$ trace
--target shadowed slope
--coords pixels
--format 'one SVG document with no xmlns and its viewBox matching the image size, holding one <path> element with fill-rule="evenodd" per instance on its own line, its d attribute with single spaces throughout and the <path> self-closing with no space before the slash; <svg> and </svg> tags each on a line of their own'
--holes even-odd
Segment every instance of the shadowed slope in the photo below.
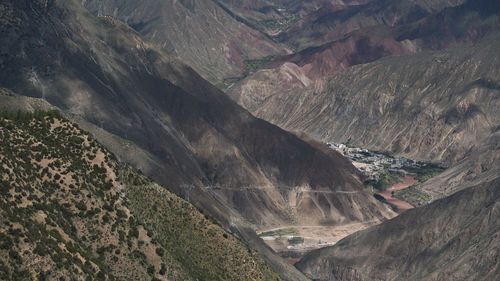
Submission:
<svg viewBox="0 0 500 281">
<path fill-rule="evenodd" d="M 224 94 L 204 80 L 191 69 L 179 63 L 145 43 L 125 25 L 109 17 L 93 18 L 77 1 L 54 1 L 47 5 L 37 5 L 30 1 L 9 1 L 1 3 L 2 58 L 0 76 L 0 84 L 23 95 L 42 98 L 66 112 L 80 118 L 91 127 L 99 127 L 97 136 L 103 136 L 103 143 L 108 143 L 105 131 L 127 141 L 109 141 L 109 149 L 121 157 L 129 159 L 146 173 L 209 212 L 226 227 L 234 225 L 250 239 L 254 239 L 245 223 L 247 220 L 259 226 L 271 226 L 283 223 L 339 223 L 380 219 L 393 214 L 362 190 L 361 180 L 353 166 L 340 155 L 314 146 L 262 120 L 255 118 L 228 99 Z M 282 267 L 283 271 L 300 279 L 300 275 Z M 351 196 L 336 191 L 354 191 Z M 123 149 L 128 144 L 132 149 Z"/>
<path fill-rule="evenodd" d="M 148 0 L 144 1 L 128 0 L 93 0 L 84 2 L 86 7 L 95 14 L 113 16 L 124 21 L 145 38 L 160 48 L 179 57 L 184 62 L 192 67 L 205 78 L 213 83 L 222 87 L 225 79 L 239 77 L 244 74 L 247 60 L 273 55 L 284 54 L 286 49 L 271 40 L 256 30 L 239 21 L 212 0 L 202 1 L 185 0 L 179 1 L 170 0 L 164 1 Z"/>
<path fill-rule="evenodd" d="M 500 182 L 498 178 L 465 190 L 421 208 L 410 210 L 392 220 L 350 236 L 340 241 L 337 245 L 310 253 L 296 266 L 317 280 L 496 280 L 500 272 L 499 256 L 500 234 Z"/>
</svg>

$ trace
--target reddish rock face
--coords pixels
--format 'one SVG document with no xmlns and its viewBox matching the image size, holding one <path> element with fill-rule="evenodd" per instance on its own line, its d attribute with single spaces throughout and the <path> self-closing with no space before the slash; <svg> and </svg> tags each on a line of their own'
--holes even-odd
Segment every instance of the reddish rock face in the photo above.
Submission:
<svg viewBox="0 0 500 281">
<path fill-rule="evenodd" d="M 371 62 L 386 56 L 399 55 L 412 52 L 412 50 L 403 44 L 388 36 L 384 37 L 367 34 L 367 32 L 359 32 L 349 36 L 345 39 L 340 40 L 323 45 L 319 47 L 312 47 L 291 55 L 279 58 L 268 65 L 269 67 L 276 66 L 284 62 L 291 62 L 300 66 L 307 77 L 313 80 L 318 80 L 336 73 L 354 65 Z"/>
</svg>

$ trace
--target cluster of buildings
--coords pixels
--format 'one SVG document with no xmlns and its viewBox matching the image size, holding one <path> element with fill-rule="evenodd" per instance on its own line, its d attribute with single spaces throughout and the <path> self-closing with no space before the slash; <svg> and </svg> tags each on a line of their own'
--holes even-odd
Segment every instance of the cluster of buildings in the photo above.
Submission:
<svg viewBox="0 0 500 281">
<path fill-rule="evenodd" d="M 410 167 L 417 168 L 422 165 L 417 161 L 402 157 L 395 157 L 361 148 L 348 146 L 341 143 L 326 143 L 330 148 L 336 150 L 344 156 L 352 161 L 353 165 L 359 169 L 369 180 L 378 180 L 380 175 L 387 172 L 394 173 L 399 173 L 405 175 L 408 173 L 405 169 Z"/>
</svg>

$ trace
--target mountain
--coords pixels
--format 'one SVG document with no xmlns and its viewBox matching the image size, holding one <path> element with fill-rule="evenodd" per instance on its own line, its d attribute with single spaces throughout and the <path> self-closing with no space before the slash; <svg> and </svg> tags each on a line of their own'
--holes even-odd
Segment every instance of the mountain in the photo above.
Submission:
<svg viewBox="0 0 500 281">
<path fill-rule="evenodd" d="M 127 25 L 112 17 L 94 17 L 77 1 L 3 1 L 1 5 L 0 46 L 0 84 L 21 96 L 28 96 L 44 100 L 59 109 L 88 131 L 121 160 L 129 163 L 210 215 L 226 229 L 233 232 L 259 251 L 274 270 L 288 280 L 304 280 L 302 275 L 273 254 L 255 234 L 255 229 L 264 229 L 286 225 L 338 225 L 381 221 L 395 214 L 364 190 L 361 176 L 351 163 L 340 155 L 313 141 L 307 141 L 253 116 L 230 100 L 226 95 L 203 79 L 193 70 L 144 40 Z"/>
<path fill-rule="evenodd" d="M 326 141 L 345 142 L 350 140 L 356 145 L 382 151 L 387 151 L 414 158 L 444 163 L 449 166 L 461 163 L 464 159 L 474 156 L 483 145 L 490 149 L 481 149 L 481 157 L 469 167 L 460 170 L 461 177 L 455 177 L 454 181 L 463 181 L 466 177 L 473 178 L 485 171 L 498 167 L 498 150 L 495 144 L 499 121 L 496 79 L 499 62 L 495 54 L 500 41 L 495 39 L 470 47 L 457 48 L 438 52 L 426 52 L 413 55 L 387 58 L 371 63 L 350 68 L 328 80 L 323 88 L 313 88 L 264 97 L 262 103 L 249 108 L 261 117 L 290 130 L 305 131 L 313 136 Z"/>
<path fill-rule="evenodd" d="M 398 217 L 382 224 L 352 235 L 332 247 L 312 252 L 301 260 L 297 266 L 315 280 L 496 280 L 500 273 L 499 250 L 500 240 L 500 222 L 497 218 L 500 214 L 500 181 L 497 174 L 496 179 L 471 187 L 446 198 L 434 202 L 427 206 L 407 211 Z"/>
<path fill-rule="evenodd" d="M 500 43 L 499 39 L 493 39 L 474 46 L 456 48 L 438 52 L 424 52 L 412 55 L 384 58 L 372 63 L 351 67 L 327 80 L 323 89 L 308 89 L 300 94 L 285 92 L 272 95 L 271 91 L 260 91 L 271 95 L 249 106 L 256 115 L 288 129 L 304 131 L 320 139 L 342 141 L 352 140 L 355 144 L 380 150 L 391 151 L 419 159 L 427 159 L 449 163 L 462 159 L 469 150 L 495 132 L 499 117 L 496 109 L 498 105 L 496 79 L 499 62 L 494 54 Z"/>
<path fill-rule="evenodd" d="M 372 0 L 351 0 L 347 1 L 337 0 L 311 0 L 307 1 L 295 0 L 262 0 L 252 1 L 216 0 L 220 5 L 229 10 L 239 18 L 248 23 L 255 28 L 274 38 L 279 37 L 280 34 L 285 32 L 303 18 L 307 18 L 309 15 L 325 9 L 341 9 L 370 2 Z"/>
<path fill-rule="evenodd" d="M 148 0 L 144 1 L 91 0 L 83 2 L 86 7 L 96 15 L 105 16 L 112 16 L 125 22 L 146 39 L 166 51 L 175 55 L 211 82 L 224 87 L 224 82 L 245 75 L 247 61 L 286 53 L 287 49 L 245 23 L 214 1 L 175 0 L 163 1 Z"/>
<path fill-rule="evenodd" d="M 13 107 L 4 110 L 3 104 L 0 119 L 0 166 L 2 171 L 0 205 L 0 280 L 7 280 L 157 280 L 281 280 L 261 259 L 259 255 L 238 239 L 224 230 L 190 204 L 156 184 L 130 167 L 120 162 L 91 136 L 53 110 L 12 111 Z M 22 100 L 27 105 L 43 108 L 44 104 Z M 14 102 L 13 96 L 5 96 L 2 90 L 1 98 Z"/>
<path fill-rule="evenodd" d="M 484 1 L 470 1 L 462 5 L 444 10 L 413 24 L 406 25 L 389 30 L 385 27 L 372 29 L 370 34 L 358 30 L 345 39 L 330 43 L 322 47 L 307 49 L 283 60 L 269 63 L 269 68 L 258 71 L 228 91 L 232 98 L 259 117 L 292 131 L 300 131 L 327 142 L 351 142 L 356 146 L 403 155 L 411 158 L 442 163 L 452 168 L 422 189 L 433 194 L 438 198 L 455 192 L 460 183 L 477 178 L 483 172 L 494 171 L 499 167 L 497 142 L 499 121 L 497 91 L 499 62 L 495 53 L 499 46 L 498 25 L 500 5 Z M 391 40 L 373 40 L 383 35 Z M 458 26 L 451 24 L 458 21 L 464 24 Z M 406 46 L 414 46 L 412 51 Z"/>
<path fill-rule="evenodd" d="M 11 4 L 14 12 L 32 19 L 11 27 L 4 25 L 8 31 L 21 30 L 4 39 L 3 46 L 9 50 L 9 56 L 4 62 L 0 77 L 2 84 L 23 94 L 42 98 L 66 112 L 79 116 L 113 134 L 134 142 L 149 158 L 142 161 L 152 166 L 140 167 L 146 172 L 155 176 L 182 194 L 182 185 L 198 187 L 194 192 L 206 193 L 200 187 L 220 187 L 212 190 L 254 223 L 265 217 L 269 217 L 265 224 L 272 225 L 274 221 L 288 221 L 284 199 L 290 196 L 302 196 L 304 206 L 298 205 L 298 220 L 310 220 L 310 214 L 317 211 L 316 207 L 304 207 L 312 200 L 320 199 L 313 193 L 309 196 L 293 188 L 343 190 L 360 190 L 362 186 L 357 171 L 344 158 L 335 153 L 318 147 L 261 120 L 256 119 L 229 100 L 224 94 L 205 81 L 189 68 L 150 47 L 124 25 L 109 18 L 95 19 L 75 2 L 57 3 L 41 12 L 40 18 L 30 17 L 30 9 L 19 9 L 19 4 Z M 342 210 L 342 204 L 326 203 L 331 210 L 335 209 L 346 216 L 336 218 L 326 212 L 325 220 L 361 219 L 378 217 L 381 213 L 369 196 L 362 193 L 355 200 L 365 200 L 358 210 Z M 242 191 L 233 188 L 250 187 Z M 161 171 L 154 171 L 162 166 Z"/>
<path fill-rule="evenodd" d="M 311 46 L 303 49 L 293 54 L 276 57 L 260 66 L 261 70 L 254 74 L 249 76 L 228 92 L 233 95 L 240 95 L 247 96 L 256 94 L 244 92 L 253 87 L 271 88 L 265 92 L 277 92 L 282 91 L 280 82 L 285 83 L 290 81 L 281 81 L 275 77 L 277 72 L 285 79 L 287 71 L 291 66 L 296 69 L 292 75 L 295 79 L 302 75 L 313 81 L 331 76 L 352 66 L 372 62 L 384 57 L 415 53 L 427 50 L 440 50 L 465 44 L 475 43 L 497 31 L 500 25 L 498 17 L 500 6 L 489 1 L 468 1 L 461 5 L 447 8 L 431 14 L 426 13 L 417 19 L 408 23 L 396 23 L 389 25 L 385 21 L 354 29 L 345 29 L 341 26 L 324 29 L 324 34 L 318 35 L 325 42 L 317 43 L 307 39 Z M 396 11 L 395 2 L 391 5 L 387 5 L 376 9 L 382 11 Z M 364 13 L 371 10 L 371 5 L 355 7 Z M 333 15 L 328 15 L 327 19 L 338 19 Z M 315 31 L 322 29 L 311 24 Z M 303 87 L 311 82 L 296 86 Z M 337 39 L 324 39 L 330 36 Z M 243 105 L 247 105 L 246 101 L 241 101 Z M 250 85 L 257 80 L 257 85 Z M 380 0 L 377 5 L 385 2 Z M 349 14 L 350 18 L 357 15 Z"/>
<path fill-rule="evenodd" d="M 304 17 L 278 36 L 278 40 L 286 43 L 293 48 L 299 51 L 309 47 L 314 47 L 322 45 L 332 41 L 342 39 L 345 35 L 355 31 L 380 26 L 393 27 L 416 22 L 442 10 L 449 7 L 453 7 L 464 3 L 467 0 L 434 0 L 426 1 L 404 0 L 400 1 L 394 0 L 382 0 L 380 1 L 360 1 L 354 4 L 358 5 L 325 5 Z"/>
</svg>

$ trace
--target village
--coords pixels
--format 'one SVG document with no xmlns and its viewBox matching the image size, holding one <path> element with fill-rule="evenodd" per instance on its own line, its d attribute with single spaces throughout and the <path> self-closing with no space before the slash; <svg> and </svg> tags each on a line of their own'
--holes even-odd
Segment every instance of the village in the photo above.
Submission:
<svg viewBox="0 0 500 281">
<path fill-rule="evenodd" d="M 395 157 L 385 154 L 368 150 L 363 148 L 353 147 L 340 143 L 335 143 L 331 142 L 326 144 L 332 149 L 337 151 L 347 158 L 352 161 L 353 165 L 361 171 L 366 176 L 368 181 L 376 181 L 380 180 L 381 176 L 385 175 L 389 173 L 404 176 L 415 173 L 414 171 L 418 170 L 428 165 L 429 164 L 402 157 Z"/>
</svg>

